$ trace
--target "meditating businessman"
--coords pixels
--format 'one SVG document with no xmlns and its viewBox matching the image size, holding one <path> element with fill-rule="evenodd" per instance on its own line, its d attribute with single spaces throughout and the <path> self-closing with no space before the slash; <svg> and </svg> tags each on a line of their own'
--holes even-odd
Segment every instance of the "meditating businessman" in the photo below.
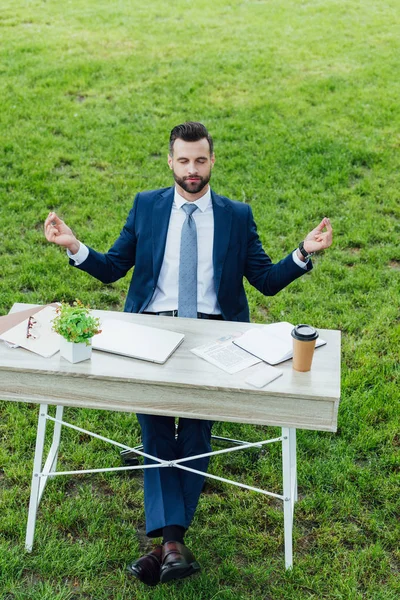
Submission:
<svg viewBox="0 0 400 600">
<path fill-rule="evenodd" d="M 250 206 L 216 194 L 209 186 L 214 161 L 213 140 L 202 123 L 189 122 L 174 127 L 170 135 L 168 163 L 175 180 L 174 187 L 138 193 L 120 235 L 108 252 L 102 254 L 80 243 L 71 230 L 53 211 L 45 221 L 45 233 L 47 240 L 66 248 L 72 265 L 92 275 L 104 283 L 111 283 L 125 276 L 134 265 L 134 270 L 124 308 L 126 312 L 155 314 L 191 318 L 249 322 L 249 309 L 243 285 L 244 278 L 264 295 L 271 296 L 313 268 L 309 255 L 329 247 L 332 242 L 332 229 L 329 219 L 325 218 L 304 238 L 299 247 L 275 265 L 262 248 Z M 180 469 L 146 469 L 144 473 L 146 532 L 150 538 L 162 537 L 162 543 L 127 567 L 130 573 L 146 584 L 151 585 L 189 576 L 201 569 L 194 556 L 184 543 L 184 536 L 193 518 L 203 484 L 203 477 Z M 199 455 L 210 451 L 212 421 L 180 418 L 176 438 L 174 417 L 138 414 L 145 453 L 167 460 Z M 203 472 L 207 470 L 208 458 L 200 458 L 186 464 Z"/>
</svg>

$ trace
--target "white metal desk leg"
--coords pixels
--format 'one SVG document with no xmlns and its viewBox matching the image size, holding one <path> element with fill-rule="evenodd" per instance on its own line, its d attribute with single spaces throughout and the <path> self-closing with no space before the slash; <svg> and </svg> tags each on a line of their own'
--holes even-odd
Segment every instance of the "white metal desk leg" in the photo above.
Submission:
<svg viewBox="0 0 400 600">
<path fill-rule="evenodd" d="M 62 424 L 55 422 L 54 426 L 52 444 L 50 450 L 43 468 L 43 474 L 55 472 L 57 464 L 59 446 L 60 442 Z M 39 494 L 38 499 L 38 506 L 40 502 L 48 479 L 48 478 L 44 476 L 40 478 Z M 57 406 L 56 411 L 56 417 L 55 417 L 58 421 L 62 421 L 64 406 Z"/>
<path fill-rule="evenodd" d="M 61 434 L 61 430 L 62 426 L 61 423 L 54 423 L 53 440 L 51 449 L 54 449 L 54 459 L 52 456 L 52 462 L 50 470 L 52 472 L 56 470 L 58 455 L 58 451 L 60 440 Z M 63 417 L 63 413 L 64 407 L 62 406 L 57 406 L 56 411 L 56 417 L 55 417 L 58 421 L 62 421 Z"/>
<path fill-rule="evenodd" d="M 293 502 L 293 509 L 294 507 L 294 503 L 298 501 L 297 484 L 297 469 L 296 446 L 296 428 L 290 428 L 289 431 L 290 451 L 291 473 L 291 482 L 293 493 L 292 492 Z"/>
<path fill-rule="evenodd" d="M 286 569 L 292 568 L 293 562 L 292 540 L 293 520 L 293 506 L 294 502 L 292 494 L 291 473 L 291 458 L 290 429 L 285 427 L 282 430 L 282 457 L 283 475 L 284 517 L 284 536 L 285 558 L 285 565 Z"/>
<path fill-rule="evenodd" d="M 26 536 L 25 547 L 28 552 L 32 550 L 35 528 L 37 511 L 39 503 L 40 474 L 41 472 L 46 426 L 46 418 L 48 410 L 47 405 L 40 405 L 37 432 L 33 471 L 32 478 L 30 500 Z"/>
</svg>

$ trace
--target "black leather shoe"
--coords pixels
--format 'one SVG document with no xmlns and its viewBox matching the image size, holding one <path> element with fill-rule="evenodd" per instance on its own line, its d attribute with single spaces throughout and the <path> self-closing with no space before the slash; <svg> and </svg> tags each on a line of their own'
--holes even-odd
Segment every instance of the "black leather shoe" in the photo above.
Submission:
<svg viewBox="0 0 400 600">
<path fill-rule="evenodd" d="M 175 579 L 181 579 L 192 575 L 200 571 L 200 567 L 191 551 L 183 544 L 179 542 L 171 541 L 165 543 L 162 548 L 162 564 L 160 572 L 160 580 L 162 584 Z"/>
<path fill-rule="evenodd" d="M 149 586 L 156 586 L 160 581 L 160 572 L 162 557 L 162 546 L 158 545 L 148 554 L 139 558 L 139 559 L 126 567 L 129 573 L 144 583 Z"/>
</svg>

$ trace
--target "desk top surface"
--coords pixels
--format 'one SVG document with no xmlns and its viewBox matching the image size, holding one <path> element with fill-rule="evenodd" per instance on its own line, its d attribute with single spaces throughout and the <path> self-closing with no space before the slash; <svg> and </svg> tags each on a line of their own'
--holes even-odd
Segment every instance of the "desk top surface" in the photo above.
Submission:
<svg viewBox="0 0 400 600">
<path fill-rule="evenodd" d="M 5 371 L 49 374 L 79 378 L 83 385 L 90 380 L 122 381 L 136 383 L 197 389 L 234 391 L 254 394 L 291 396 L 299 398 L 339 400 L 340 394 L 340 331 L 319 329 L 320 336 L 327 341 L 326 345 L 315 350 L 312 369 L 309 373 L 300 373 L 293 370 L 291 360 L 279 364 L 278 368 L 283 370 L 283 376 L 270 383 L 261 390 L 254 388 L 244 381 L 251 373 L 261 368 L 259 364 L 232 375 L 225 372 L 190 352 L 192 348 L 209 343 L 223 336 L 243 333 L 251 328 L 263 327 L 259 324 L 209 320 L 202 320 L 142 315 L 109 311 L 93 311 L 100 319 L 113 318 L 184 333 L 186 338 L 165 364 L 161 365 L 97 351 L 93 351 L 92 360 L 74 364 L 70 363 L 56 354 L 52 357 L 45 359 L 24 349 L 10 349 L 4 343 L 0 343 L 0 378 Z M 33 305 L 15 304 L 11 310 L 16 311 L 32 307 Z"/>
</svg>

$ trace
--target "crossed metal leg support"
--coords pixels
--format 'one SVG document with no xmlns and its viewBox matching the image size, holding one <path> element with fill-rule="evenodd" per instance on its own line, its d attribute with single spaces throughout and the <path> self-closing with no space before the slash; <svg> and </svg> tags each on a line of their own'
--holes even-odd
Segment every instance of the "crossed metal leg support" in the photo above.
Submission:
<svg viewBox="0 0 400 600">
<path fill-rule="evenodd" d="M 132 466 L 138 464 L 136 457 L 137 453 L 136 450 L 143 450 L 143 444 L 139 444 L 131 450 L 123 450 L 119 453 L 124 464 Z M 242 446 L 245 442 L 231 438 L 216 435 L 212 435 L 211 440 L 217 443 L 229 443 L 235 445 Z M 176 423 L 176 433 L 175 437 L 177 438 L 178 435 L 177 431 L 178 427 Z M 260 443 L 256 447 L 261 448 Z M 133 458 L 134 462 L 131 462 Z"/>
<path fill-rule="evenodd" d="M 31 552 L 33 544 L 37 512 L 48 478 L 54 476 L 134 470 L 139 469 L 172 467 L 178 468 L 229 484 L 279 499 L 283 501 L 284 513 L 284 530 L 285 564 L 286 569 L 291 568 L 293 563 L 292 539 L 294 504 L 297 499 L 296 438 L 296 429 L 283 427 L 281 436 L 276 438 L 254 443 L 242 443 L 233 447 L 170 461 L 163 460 L 141 451 L 137 447 L 133 448 L 63 421 L 63 406 L 57 406 L 55 418 L 48 415 L 48 405 L 40 405 L 32 481 L 25 546 L 27 551 Z M 227 453 L 249 448 L 262 446 L 273 442 L 282 442 L 283 495 L 281 495 L 188 467 L 184 463 L 195 459 Z M 58 452 L 62 426 L 68 427 L 109 443 L 113 444 L 123 450 L 132 451 L 141 456 L 154 460 L 154 464 L 71 471 L 56 471 Z M 42 469 L 47 420 L 54 422 L 54 427 L 52 444 L 45 463 Z"/>
</svg>

